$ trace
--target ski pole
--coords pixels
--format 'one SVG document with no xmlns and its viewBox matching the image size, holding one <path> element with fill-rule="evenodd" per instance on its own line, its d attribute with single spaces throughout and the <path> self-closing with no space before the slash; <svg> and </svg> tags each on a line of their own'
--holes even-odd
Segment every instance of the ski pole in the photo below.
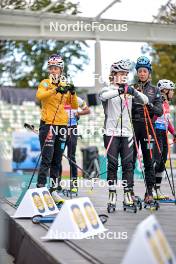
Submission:
<svg viewBox="0 0 176 264">
<path fill-rule="evenodd" d="M 163 106 L 163 111 L 165 122 L 165 127 L 167 128 L 166 131 L 166 137 L 168 149 L 168 154 L 170 163 L 171 175 L 173 189 L 174 193 L 175 203 L 176 205 L 176 201 L 175 186 L 174 181 L 173 170 L 171 158 L 171 154 L 169 142 L 168 137 L 168 128 L 167 124 L 166 115 L 164 107 Z"/>
<path fill-rule="evenodd" d="M 88 176 L 90 175 L 83 169 L 72 160 L 67 156 L 64 154 L 63 155 L 64 159 L 65 158 L 76 166 L 78 166 L 76 167 Z M 27 123 L 26 124 L 25 122 L 24 127 L 32 131 L 33 132 L 38 135 L 38 130 L 35 129 L 34 126 Z"/>
<path fill-rule="evenodd" d="M 154 130 L 153 126 L 148 110 L 146 106 L 144 106 L 145 108 L 146 113 L 151 127 L 152 131 L 155 141 L 156 144 L 160 155 L 163 163 L 164 163 L 164 161 L 162 155 L 160 147 L 157 139 L 156 134 Z M 170 181 L 165 165 L 165 163 L 164 165 L 166 174 L 171 190 L 172 194 L 174 197 L 175 199 L 173 188 Z"/>
</svg>

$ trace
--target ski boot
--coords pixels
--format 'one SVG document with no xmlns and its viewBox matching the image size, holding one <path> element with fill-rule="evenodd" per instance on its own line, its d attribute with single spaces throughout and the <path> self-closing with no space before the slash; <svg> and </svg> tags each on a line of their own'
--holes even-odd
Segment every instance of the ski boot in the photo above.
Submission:
<svg viewBox="0 0 176 264">
<path fill-rule="evenodd" d="M 139 210 L 142 210 L 142 200 L 138 195 L 137 197 L 134 193 L 134 191 L 132 191 L 131 194 L 133 202 L 134 202 Z"/>
<path fill-rule="evenodd" d="M 161 192 L 160 186 L 159 188 L 156 188 L 155 191 L 156 193 L 153 198 L 155 199 L 153 200 L 156 200 L 161 201 L 159 200 L 163 201 L 170 200 L 169 196 L 168 196 Z"/>
<path fill-rule="evenodd" d="M 159 205 L 158 201 L 154 200 L 153 195 L 151 194 L 147 194 L 146 192 L 144 199 L 144 208 L 149 209 L 152 211 L 154 210 L 158 210 L 159 206 Z"/>
<path fill-rule="evenodd" d="M 109 200 L 107 205 L 107 209 L 108 213 L 111 213 L 115 211 L 116 209 L 116 207 L 117 195 L 115 186 L 110 186 L 109 189 Z"/>
<path fill-rule="evenodd" d="M 124 196 L 123 207 L 124 211 L 128 210 L 132 210 L 135 214 L 137 211 L 137 206 L 133 199 L 132 198 L 131 191 L 126 191 L 124 192 Z"/>
<path fill-rule="evenodd" d="M 65 200 L 60 196 L 60 192 L 57 190 L 53 190 L 51 193 L 51 195 L 54 201 L 59 209 L 61 208 Z"/>
</svg>

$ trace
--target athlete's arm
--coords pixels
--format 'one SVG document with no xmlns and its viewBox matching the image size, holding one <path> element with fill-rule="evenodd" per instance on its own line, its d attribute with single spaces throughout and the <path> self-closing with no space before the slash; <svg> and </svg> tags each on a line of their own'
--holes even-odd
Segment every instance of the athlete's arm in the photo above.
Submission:
<svg viewBox="0 0 176 264">
<path fill-rule="evenodd" d="M 137 103 L 144 104 L 142 105 L 148 104 L 149 100 L 148 97 L 141 92 L 140 92 L 135 89 L 134 91 L 134 95 L 133 95 L 135 98 Z"/>
<path fill-rule="evenodd" d="M 48 89 L 49 85 L 47 82 L 43 81 L 39 84 L 38 89 L 36 94 L 36 98 L 39 100 L 42 100 L 53 95 L 54 94 L 56 94 L 56 92 L 55 88 L 51 89 Z"/>
<path fill-rule="evenodd" d="M 159 117 L 162 116 L 163 113 L 162 100 L 160 92 L 158 88 L 155 88 L 156 90 L 155 96 L 154 103 L 149 105 L 149 110 L 155 115 Z"/>
<path fill-rule="evenodd" d="M 104 87 L 101 91 L 99 95 L 101 101 L 105 101 L 109 99 L 111 99 L 120 95 L 119 94 L 118 88 L 116 89 L 112 87 Z"/>
<path fill-rule="evenodd" d="M 68 95 L 66 104 L 70 104 L 72 109 L 78 109 L 79 105 L 78 104 L 78 98 L 75 92 L 73 95 L 69 92 L 68 91 Z"/>
<path fill-rule="evenodd" d="M 82 98 L 78 97 L 78 103 L 80 110 L 80 112 L 78 108 L 78 112 L 76 114 L 77 116 L 90 114 L 90 110 L 86 103 Z"/>
</svg>

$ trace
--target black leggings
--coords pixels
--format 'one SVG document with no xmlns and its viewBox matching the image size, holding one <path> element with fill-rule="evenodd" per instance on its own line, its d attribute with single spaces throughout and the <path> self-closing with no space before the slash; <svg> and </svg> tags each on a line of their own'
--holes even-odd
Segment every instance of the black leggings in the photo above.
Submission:
<svg viewBox="0 0 176 264">
<path fill-rule="evenodd" d="M 168 148 L 166 132 L 165 130 L 157 129 L 156 130 L 156 134 L 159 146 L 160 146 L 161 154 L 159 153 L 157 145 L 155 144 L 154 148 L 154 152 L 155 168 L 156 180 L 156 184 L 160 184 L 162 180 L 162 177 L 158 176 L 157 173 L 161 173 L 165 171 L 165 164 L 167 160 Z"/>
<path fill-rule="evenodd" d="M 154 187 L 155 181 L 155 176 L 153 159 L 154 151 L 153 153 L 154 147 L 154 143 L 153 134 L 150 128 L 150 125 L 148 125 L 150 137 L 150 147 L 152 150 L 152 158 L 151 160 L 149 145 L 147 133 L 146 126 L 144 122 L 133 122 L 133 124 L 136 140 L 139 147 L 139 142 L 140 144 L 143 156 L 145 179 L 147 187 L 149 192 L 151 192 L 153 187 Z M 134 148 L 134 154 L 133 165 L 135 169 L 136 158 L 137 156 L 137 151 L 135 145 Z"/>
<path fill-rule="evenodd" d="M 77 174 L 76 157 L 76 152 L 78 136 L 77 133 L 77 126 L 72 126 L 70 129 L 68 126 L 68 131 L 69 129 L 71 130 L 69 135 L 68 135 L 66 140 L 65 147 L 67 146 L 67 155 L 70 160 L 69 161 L 71 173 L 71 178 L 74 180 L 78 179 L 77 178 Z M 62 174 L 62 166 L 61 164 L 60 171 L 60 177 Z"/>
<path fill-rule="evenodd" d="M 45 124 L 44 125 L 43 120 L 40 125 L 39 134 L 39 138 L 41 147 L 42 155 L 38 176 L 37 184 L 41 184 L 45 185 L 46 183 L 49 170 L 50 168 L 50 177 L 53 181 L 53 185 L 57 185 L 57 181 L 59 176 L 59 172 L 61 163 L 62 155 L 65 148 L 65 144 L 67 135 L 67 126 L 53 125 L 51 130 L 51 125 Z"/>
<path fill-rule="evenodd" d="M 114 185 L 117 181 L 118 160 L 119 153 L 120 153 L 122 168 L 122 180 L 126 181 L 127 183 L 127 188 L 128 188 L 132 189 L 134 184 L 133 163 L 133 137 L 120 137 L 114 136 L 107 154 L 108 163 L 107 172 L 107 179 L 109 183 L 109 185 Z M 112 136 L 108 136 L 104 135 L 104 144 L 106 149 L 107 147 L 109 142 Z"/>
</svg>

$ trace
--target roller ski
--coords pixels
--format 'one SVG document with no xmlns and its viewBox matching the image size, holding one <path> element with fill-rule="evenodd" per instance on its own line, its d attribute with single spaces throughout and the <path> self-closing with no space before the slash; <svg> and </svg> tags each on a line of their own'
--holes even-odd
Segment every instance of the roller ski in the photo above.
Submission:
<svg viewBox="0 0 176 264">
<path fill-rule="evenodd" d="M 171 200 L 168 195 L 165 195 L 165 194 L 161 192 L 160 188 L 158 188 L 154 191 L 156 191 L 156 193 L 153 198 L 156 200 L 160 201 L 164 201 Z"/>
<path fill-rule="evenodd" d="M 133 191 L 131 194 L 133 201 L 139 210 L 142 210 L 142 199 L 138 196 L 135 195 Z"/>
<path fill-rule="evenodd" d="M 63 189 L 62 191 L 65 197 L 66 196 L 68 197 L 75 196 L 77 197 L 78 195 L 78 191 L 77 180 L 73 180 L 73 183 L 72 181 L 70 189 Z"/>
<path fill-rule="evenodd" d="M 135 213 L 137 212 L 137 205 L 135 201 L 133 199 L 130 191 L 128 191 L 124 193 L 123 209 L 124 211 L 129 210 Z"/>
<path fill-rule="evenodd" d="M 154 198 L 155 200 L 160 202 L 161 203 L 172 203 L 176 204 L 176 200 L 175 199 L 171 199 L 168 195 L 165 195 L 165 194 L 161 192 L 160 188 L 156 189 L 156 195 L 155 193 Z"/>
<path fill-rule="evenodd" d="M 107 205 L 107 209 L 108 213 L 116 212 L 115 211 L 116 209 L 117 195 L 115 187 L 109 187 L 109 200 Z"/>
<path fill-rule="evenodd" d="M 153 195 L 151 195 L 145 194 L 144 203 L 144 208 L 146 209 L 150 209 L 152 211 L 157 210 L 159 209 L 159 205 L 158 201 L 154 200 Z"/>
</svg>

